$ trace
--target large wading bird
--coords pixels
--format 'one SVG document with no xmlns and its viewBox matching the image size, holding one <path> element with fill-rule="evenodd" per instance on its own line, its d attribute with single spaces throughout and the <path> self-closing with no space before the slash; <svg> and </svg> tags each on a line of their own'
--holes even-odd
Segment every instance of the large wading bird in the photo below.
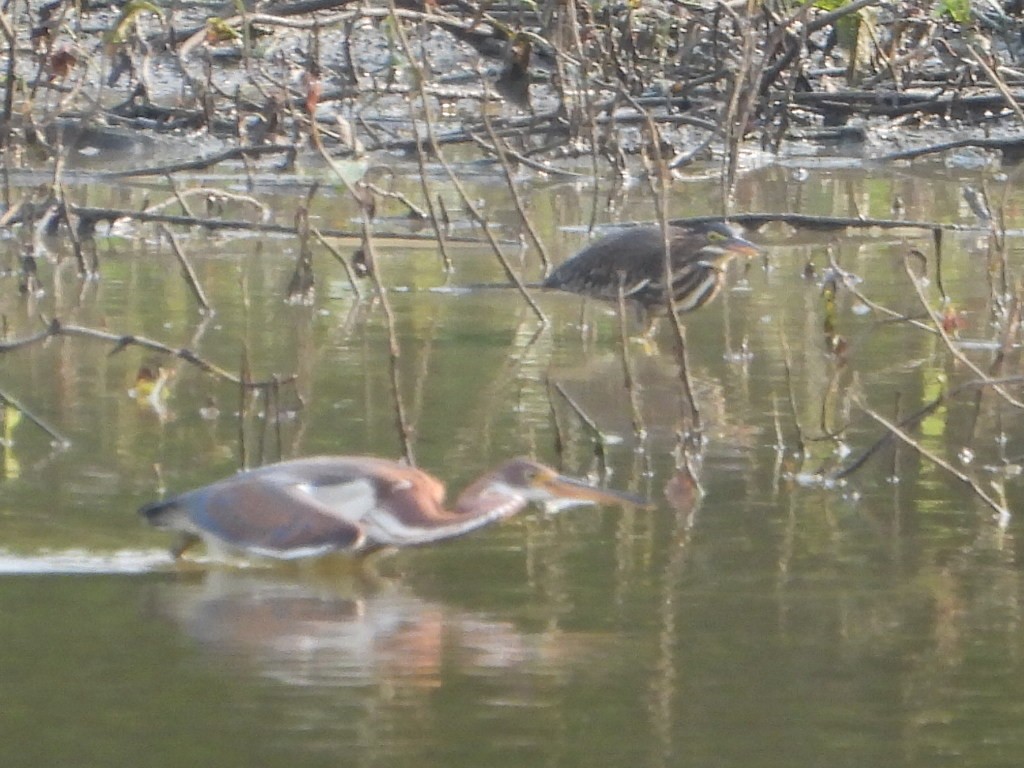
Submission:
<svg viewBox="0 0 1024 768">
<path fill-rule="evenodd" d="M 726 222 L 716 221 L 683 226 L 669 225 L 665 233 L 659 225 L 646 225 L 626 228 L 595 241 L 558 266 L 543 282 L 543 288 L 562 290 L 608 301 L 618 301 L 619 295 L 639 308 L 647 321 L 649 333 L 656 318 L 668 312 L 667 287 L 671 292 L 677 313 L 694 311 L 713 299 L 722 287 L 725 267 L 734 256 L 753 256 L 762 252 L 759 247 L 737 235 Z M 666 235 L 669 253 L 667 274 L 665 253 Z"/>
<path fill-rule="evenodd" d="M 466 488 L 449 511 L 443 507 L 445 491 L 443 483 L 423 471 L 381 458 L 324 456 L 298 459 L 264 466 L 141 508 L 140 513 L 155 527 L 180 532 L 181 539 L 171 550 L 175 558 L 202 539 L 215 554 L 241 553 L 285 559 L 317 556 L 337 551 L 363 556 L 385 549 L 424 545 L 456 537 L 520 512 L 530 501 L 544 505 L 551 511 L 581 503 L 645 505 L 645 500 L 631 494 L 602 489 L 566 476 L 527 458 L 512 459 L 483 475 Z"/>
</svg>

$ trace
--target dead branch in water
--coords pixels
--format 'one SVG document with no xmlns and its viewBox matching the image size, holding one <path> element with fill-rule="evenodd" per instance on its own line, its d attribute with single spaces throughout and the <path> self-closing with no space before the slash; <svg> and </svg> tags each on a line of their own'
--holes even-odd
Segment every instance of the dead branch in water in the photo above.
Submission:
<svg viewBox="0 0 1024 768">
<path fill-rule="evenodd" d="M 45 342 L 53 337 L 72 337 L 92 339 L 112 344 L 113 348 L 108 354 L 116 354 L 130 346 L 137 346 L 150 351 L 178 358 L 195 366 L 207 373 L 227 382 L 242 385 L 242 379 L 200 356 L 188 348 L 175 348 L 158 341 L 134 334 L 118 334 L 71 324 L 65 324 L 57 319 L 51 319 L 43 330 L 36 334 L 18 339 L 8 340 L 0 340 L 0 354 L 12 352 Z M 269 387 L 276 381 L 280 383 L 292 383 L 296 377 L 292 375 L 282 379 L 273 379 L 248 382 L 246 388 L 259 389 Z"/>
<path fill-rule="evenodd" d="M 101 221 L 111 223 L 122 219 L 133 220 L 142 223 L 157 223 L 191 227 L 200 227 L 211 231 L 226 230 L 248 231 L 257 234 L 278 234 L 295 236 L 297 232 L 295 225 L 205 217 L 198 217 L 125 209 L 92 207 L 68 204 L 71 214 L 78 218 L 80 234 L 91 235 Z M 388 241 L 392 247 L 402 247 L 404 241 L 418 247 L 425 242 L 434 242 L 433 236 L 417 233 L 377 233 L 378 239 Z M 330 228 L 319 228 L 320 236 L 358 243 L 362 236 L 356 231 Z M 481 239 L 467 236 L 449 236 L 448 240 L 454 244 L 465 245 L 480 245 Z M 11 218 L 9 225 L 27 222 L 25 215 L 15 213 Z"/>
</svg>

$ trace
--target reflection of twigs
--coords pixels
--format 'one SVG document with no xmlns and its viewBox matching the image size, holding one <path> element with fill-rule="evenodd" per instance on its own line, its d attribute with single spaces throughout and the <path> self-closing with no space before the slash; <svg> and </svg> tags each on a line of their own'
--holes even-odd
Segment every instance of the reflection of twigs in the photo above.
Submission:
<svg viewBox="0 0 1024 768">
<path fill-rule="evenodd" d="M 172 196 L 162 201 L 148 206 L 143 212 L 154 214 L 175 203 L 180 205 L 185 215 L 192 217 L 196 216 L 188 202 L 189 198 L 197 197 L 204 198 L 208 212 L 213 204 L 221 205 L 225 202 L 230 202 L 252 207 L 259 211 L 261 222 L 268 222 L 272 214 L 270 208 L 262 202 L 251 196 L 225 190 L 206 187 L 196 187 L 185 189 L 180 189 L 172 177 L 168 175 L 168 180 L 172 188 Z"/>
<path fill-rule="evenodd" d="M 859 456 L 842 469 L 828 474 L 830 480 L 837 481 L 847 478 L 860 469 L 874 455 L 893 440 L 895 434 L 891 430 L 878 439 Z M 943 393 L 933 401 L 926 404 L 913 413 L 900 419 L 896 422 L 900 428 L 915 427 L 924 419 L 949 400 L 950 395 Z"/>
<path fill-rule="evenodd" d="M 16 399 L 0 389 L 0 402 L 4 403 L 8 406 L 15 409 L 27 418 L 44 432 L 49 435 L 57 446 L 62 448 L 71 445 L 70 440 L 64 437 L 53 428 L 48 425 L 45 421 L 35 415 Z"/>
<path fill-rule="evenodd" d="M 673 735 L 677 733 L 678 711 L 674 711 L 673 704 L 679 701 L 679 676 L 681 667 L 678 656 L 681 647 L 678 617 L 682 583 L 690 553 L 689 545 L 703 494 L 691 464 L 689 446 L 684 443 L 680 448 L 683 453 L 683 462 L 665 484 L 664 495 L 674 513 L 670 539 L 671 545 L 657 594 L 658 640 L 653 680 L 649 693 L 653 730 L 663 754 L 674 754 Z"/>
<path fill-rule="evenodd" d="M 1011 376 L 997 379 L 989 378 L 981 381 L 977 380 L 966 382 L 948 393 L 942 393 L 938 397 L 907 416 L 899 418 L 896 423 L 900 429 L 915 428 L 920 422 L 939 408 L 965 391 L 974 390 L 981 390 L 987 387 L 993 387 L 1000 384 L 1017 384 L 1024 383 L 1024 376 Z M 863 453 L 840 470 L 830 473 L 829 479 L 837 481 L 847 478 L 857 471 L 876 453 L 893 439 L 893 433 L 886 433 L 866 449 Z"/>
<path fill-rule="evenodd" d="M 194 212 L 191 208 L 179 189 L 173 175 L 167 173 L 166 178 L 172 192 L 172 198 L 164 202 L 168 203 L 172 200 L 176 201 L 180 206 L 184 214 L 190 216 L 195 216 Z M 146 209 L 153 210 L 152 205 Z"/>
<path fill-rule="evenodd" d="M 248 391 L 251 385 L 248 352 L 247 348 L 243 348 L 238 379 L 239 389 L 238 435 L 240 468 L 244 470 L 249 467 L 245 432 L 246 414 L 249 400 Z"/>
<path fill-rule="evenodd" d="M 190 262 L 181 248 L 173 232 L 165 225 L 160 225 L 159 230 L 169 241 L 171 248 L 181 267 L 183 275 L 187 283 L 203 312 L 212 313 L 213 309 L 206 295 Z"/>
<path fill-rule="evenodd" d="M 932 319 L 936 331 L 951 354 L 961 363 L 972 371 L 981 381 L 992 384 L 993 390 L 1008 403 L 1018 408 L 1024 408 L 1024 403 L 1014 397 L 990 378 L 958 348 L 930 306 L 923 290 L 909 265 L 909 253 L 903 259 L 906 273 L 922 305 Z"/>
<path fill-rule="evenodd" d="M 840 386 L 840 379 L 844 366 L 840 361 L 830 377 L 821 402 L 820 427 L 822 435 L 815 440 L 830 440 L 837 441 L 841 439 L 843 434 L 847 429 L 847 425 L 840 426 L 834 428 L 829 422 L 830 407 L 839 394 Z"/>
<path fill-rule="evenodd" d="M 1005 503 L 990 496 L 975 480 L 946 461 L 922 445 L 898 426 L 879 414 L 870 409 L 863 402 L 858 402 L 859 407 L 871 418 L 884 427 L 894 436 L 963 483 L 969 486 L 976 495 L 997 513 L 997 517 L 1000 527 L 1004 528 L 1008 525 L 1011 515 Z"/>
<path fill-rule="evenodd" d="M 921 330 L 931 333 L 937 333 L 933 326 L 902 313 L 896 311 L 874 301 L 857 288 L 853 274 L 842 268 L 835 259 L 835 255 L 832 249 L 828 249 L 830 267 L 837 276 L 842 279 L 842 284 L 845 290 L 849 291 L 856 299 L 869 308 L 887 316 L 893 320 L 908 323 Z"/>
<path fill-rule="evenodd" d="M 797 449 L 802 458 L 806 455 L 806 447 L 802 428 L 800 423 L 792 372 L 792 355 L 785 332 L 780 325 L 780 342 L 783 352 L 783 363 L 786 376 L 787 392 L 787 397 L 794 426 L 796 431 Z"/>
<path fill-rule="evenodd" d="M 117 334 L 75 325 L 67 325 L 56 319 L 52 319 L 44 330 L 34 335 L 9 341 L 0 341 L 0 354 L 9 352 L 43 342 L 50 338 L 59 336 L 82 337 L 112 343 L 115 347 L 109 354 L 115 354 L 130 346 L 138 346 L 148 350 L 177 357 L 216 377 L 235 384 L 241 384 L 240 378 L 224 369 L 200 357 L 188 348 L 175 348 L 151 339 L 133 334 Z M 265 388 L 273 382 L 269 381 L 249 382 L 246 387 L 256 389 Z M 281 380 L 284 384 L 295 380 L 295 375 Z"/>
<path fill-rule="evenodd" d="M 945 290 L 942 275 L 942 245 L 943 235 L 942 230 L 938 228 L 934 228 L 932 232 L 935 258 L 935 276 L 936 286 L 942 299 L 942 303 L 944 307 L 949 304 L 949 298 Z"/>
<path fill-rule="evenodd" d="M 257 448 L 258 462 L 260 466 L 267 462 L 267 452 L 266 448 L 267 432 L 271 425 L 272 413 L 276 451 L 275 456 L 279 461 L 282 457 L 281 414 L 280 410 L 279 383 L 275 378 L 268 387 L 262 390 L 262 414 L 258 409 L 256 415 L 260 422 L 260 430 L 258 435 Z"/>
<path fill-rule="evenodd" d="M 848 228 L 912 229 L 966 231 L 985 230 L 989 228 L 975 225 L 862 217 L 841 217 L 791 213 L 730 213 L 729 221 L 749 229 L 758 229 L 769 223 L 783 223 L 798 228 L 816 231 L 830 231 Z M 685 226 L 722 220 L 720 215 L 707 215 L 671 219 L 669 223 L 675 226 Z"/>
<path fill-rule="evenodd" d="M 58 205 L 58 213 L 66 227 L 67 234 L 72 245 L 72 249 L 77 263 L 80 277 L 86 277 L 98 270 L 92 269 L 86 264 L 82 247 L 81 239 L 75 227 L 72 225 L 66 205 Z M 66 196 L 65 191 L 62 186 L 58 186 L 60 201 L 66 200 Z"/>
<path fill-rule="evenodd" d="M 548 381 L 549 388 L 558 393 L 580 420 L 591 432 L 595 438 L 595 452 L 603 464 L 605 453 L 605 437 L 597 424 L 559 382 L 552 380 L 549 376 Z"/>
<path fill-rule="evenodd" d="M 620 276 L 617 293 L 617 309 L 624 380 L 624 384 L 629 398 L 633 430 L 638 442 L 642 447 L 646 431 L 643 420 L 632 361 L 629 349 L 629 341 L 627 329 L 626 305 L 623 280 Z"/>
</svg>

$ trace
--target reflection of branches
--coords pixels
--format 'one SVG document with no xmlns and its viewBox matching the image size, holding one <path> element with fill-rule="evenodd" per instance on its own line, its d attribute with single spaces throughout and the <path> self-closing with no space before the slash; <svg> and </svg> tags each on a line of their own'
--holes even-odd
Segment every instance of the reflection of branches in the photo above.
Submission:
<svg viewBox="0 0 1024 768">
<path fill-rule="evenodd" d="M 997 379 L 987 378 L 983 381 L 970 381 L 949 392 L 940 395 L 911 414 L 898 420 L 897 424 L 900 429 L 914 428 L 924 419 L 941 407 L 964 392 L 972 390 L 980 390 L 986 387 L 1012 383 L 1024 384 L 1024 377 L 1018 376 Z M 890 434 L 885 434 L 853 461 L 841 470 L 830 474 L 829 479 L 834 480 L 840 480 L 850 476 L 858 470 L 876 453 L 887 444 L 891 443 L 894 436 Z"/>
<path fill-rule="evenodd" d="M 838 279 L 842 281 L 843 288 L 848 291 L 860 302 L 870 309 L 884 315 L 892 321 L 907 322 L 915 327 L 930 333 L 936 333 L 934 327 L 915 318 L 887 307 L 871 299 L 856 286 L 856 278 L 854 274 L 841 267 L 836 260 L 834 252 L 829 248 L 828 255 L 831 269 Z"/>
<path fill-rule="evenodd" d="M 617 295 L 617 309 L 621 354 L 625 387 L 628 395 L 631 412 L 633 430 L 639 447 L 643 446 L 646 433 L 642 415 L 639 393 L 635 384 L 635 373 L 629 349 L 629 343 L 626 316 L 627 312 L 623 279 L 620 273 Z"/>
<path fill-rule="evenodd" d="M 990 495 L 972 478 L 921 444 L 899 426 L 869 408 L 861 402 L 859 406 L 867 415 L 885 428 L 891 436 L 896 437 L 907 445 L 966 485 L 986 504 L 996 512 L 999 526 L 1003 529 L 1008 525 L 1011 515 L 1004 499 L 997 499 Z"/>
<path fill-rule="evenodd" d="M 18 411 L 44 432 L 51 437 L 55 444 L 62 448 L 70 445 L 70 441 L 64 437 L 51 427 L 43 420 L 35 415 L 16 399 L 8 394 L 0 390 L 0 402 Z M 2 418 L 0 418 L 0 423 L 2 423 Z"/>
<path fill-rule="evenodd" d="M 784 330 L 780 325 L 780 342 L 783 352 L 783 361 L 787 391 L 787 398 L 794 427 L 796 432 L 797 450 L 801 457 L 806 457 L 806 444 L 802 427 L 800 421 L 793 376 L 791 348 Z M 782 447 L 781 438 L 778 447 Z"/>
<path fill-rule="evenodd" d="M 669 555 L 660 582 L 657 616 L 658 620 L 658 651 L 649 690 L 649 703 L 655 736 L 664 758 L 671 758 L 674 746 L 673 734 L 677 731 L 678 713 L 673 711 L 673 703 L 679 698 L 679 634 L 677 626 L 681 583 L 690 554 L 690 543 L 702 496 L 699 484 L 686 457 L 665 484 L 664 495 L 675 513 Z M 678 448 L 685 454 L 689 454 L 690 446 L 682 440 Z M 672 760 L 664 759 L 658 765 L 670 764 Z"/>
<path fill-rule="evenodd" d="M 977 226 L 961 224 L 862 217 L 838 217 L 791 213 L 732 213 L 728 216 L 730 221 L 743 227 L 753 229 L 759 229 L 769 223 L 783 223 L 796 228 L 822 232 L 851 228 L 907 229 L 966 231 L 985 229 Z M 668 224 L 675 226 L 685 226 L 721 220 L 721 215 L 708 215 L 671 219 Z"/>
<path fill-rule="evenodd" d="M 243 384 L 240 377 L 201 357 L 188 348 L 175 348 L 158 341 L 134 334 L 117 334 L 76 325 L 67 325 L 55 318 L 50 321 L 45 329 L 34 335 L 9 341 L 0 341 L 0 354 L 13 351 L 44 342 L 50 338 L 59 336 L 88 338 L 111 343 L 114 347 L 109 354 L 114 355 L 129 346 L 138 346 L 151 351 L 179 358 L 222 380 L 236 384 Z M 295 380 L 295 375 L 282 379 L 274 379 L 262 381 L 247 381 L 244 386 L 251 389 L 264 389 L 282 383 L 289 383 Z"/>
<path fill-rule="evenodd" d="M 991 385 L 996 393 L 1012 406 L 1019 408 L 1024 408 L 1024 403 L 1014 397 L 999 385 L 996 380 L 992 379 L 962 352 L 956 345 L 942 323 L 937 320 L 937 315 L 930 306 L 922 288 L 910 267 L 909 254 L 904 256 L 904 267 L 912 285 L 922 305 L 933 322 L 936 331 L 950 353 L 962 364 L 968 368 L 983 382 Z"/>
<path fill-rule="evenodd" d="M 547 380 L 550 407 L 555 426 L 555 437 L 558 442 L 556 449 L 560 457 L 565 447 L 558 426 L 557 412 L 554 406 L 554 401 L 550 394 L 552 390 L 558 394 L 588 429 L 594 437 L 594 453 L 603 467 L 605 463 L 605 447 L 607 439 L 596 422 L 576 400 L 569 394 L 561 383 L 553 380 L 548 375 Z"/>
</svg>

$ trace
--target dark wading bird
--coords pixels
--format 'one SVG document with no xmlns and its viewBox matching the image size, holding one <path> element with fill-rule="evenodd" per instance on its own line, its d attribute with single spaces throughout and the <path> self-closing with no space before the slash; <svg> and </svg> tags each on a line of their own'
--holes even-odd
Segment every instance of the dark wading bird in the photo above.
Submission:
<svg viewBox="0 0 1024 768">
<path fill-rule="evenodd" d="M 278 463 L 255 469 L 141 508 L 140 512 L 154 527 L 181 532 L 181 540 L 171 551 L 176 558 L 201 538 L 214 553 L 238 552 L 283 559 L 318 556 L 337 550 L 362 557 L 384 549 L 423 545 L 456 537 L 519 512 L 531 501 L 543 504 L 553 511 L 566 506 L 591 503 L 645 505 L 645 500 L 631 494 L 601 489 L 562 475 L 539 463 L 523 458 L 512 459 L 483 475 L 463 491 L 450 511 L 443 508 L 445 485 L 427 473 L 389 460 L 366 457 L 312 457 Z"/>
<path fill-rule="evenodd" d="M 626 228 L 595 241 L 557 267 L 542 283 L 543 288 L 561 290 L 609 301 L 618 301 L 620 288 L 624 298 L 635 305 L 647 322 L 647 333 L 651 332 L 655 320 L 668 312 L 666 285 L 670 286 L 676 309 L 678 313 L 694 311 L 713 299 L 722 286 L 726 264 L 735 256 L 753 256 L 762 252 L 759 247 L 737 235 L 726 222 L 716 221 L 706 223 L 668 227 L 667 234 L 671 281 L 666 281 L 665 234 L 659 225 L 648 225 Z"/>
</svg>

